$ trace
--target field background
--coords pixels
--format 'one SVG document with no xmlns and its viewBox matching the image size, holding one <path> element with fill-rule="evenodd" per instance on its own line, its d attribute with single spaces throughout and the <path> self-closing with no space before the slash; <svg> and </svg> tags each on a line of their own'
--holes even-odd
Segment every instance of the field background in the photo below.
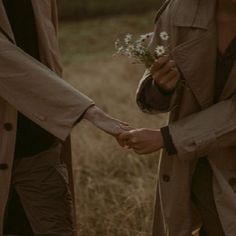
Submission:
<svg viewBox="0 0 236 236">
<path fill-rule="evenodd" d="M 79 236 L 149 236 L 151 229 L 152 208 L 153 208 L 157 168 L 158 154 L 140 157 L 130 151 L 122 150 L 112 138 L 83 121 L 75 129 L 73 133 L 73 140 L 74 168 Z M 144 70 L 143 65 L 133 65 L 124 58 L 113 57 L 114 49 L 114 41 L 127 33 L 140 34 L 152 31 L 156 9 L 140 14 L 126 14 L 104 17 L 91 18 L 81 21 L 61 21 L 59 35 L 66 80 L 93 99 L 97 105 L 113 116 L 128 122 L 134 127 L 142 127 L 157 128 L 165 124 L 166 116 L 152 116 L 141 113 L 135 104 L 135 90 Z M 78 2 L 70 0 L 72 5 Z M 98 1 L 102 4 L 105 0 Z M 130 6 L 131 1 L 127 0 Z"/>
<path fill-rule="evenodd" d="M 124 14 L 135 14 L 139 13 L 142 14 L 145 12 L 152 10 L 156 10 L 164 0 L 121 0 L 117 1 L 113 0 L 57 0 L 59 7 L 59 11 L 60 19 L 64 21 L 78 20 L 91 18 L 98 17 L 104 17 L 117 15 Z"/>
</svg>

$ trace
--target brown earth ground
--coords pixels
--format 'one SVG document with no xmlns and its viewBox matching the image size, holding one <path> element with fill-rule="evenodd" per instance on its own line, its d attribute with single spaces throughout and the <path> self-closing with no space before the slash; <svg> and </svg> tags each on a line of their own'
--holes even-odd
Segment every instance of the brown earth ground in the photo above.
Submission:
<svg viewBox="0 0 236 236">
<path fill-rule="evenodd" d="M 131 151 L 122 150 L 112 138 L 98 130 L 83 120 L 75 129 L 73 133 L 73 157 L 75 181 L 79 236 L 149 236 L 151 229 L 152 208 L 153 208 L 158 157 L 158 153 L 148 156 L 138 156 Z M 144 70 L 143 65 L 134 65 L 124 58 L 111 56 L 114 52 L 114 41 L 127 33 L 140 34 L 152 31 L 153 27 L 154 12 L 137 16 L 125 16 L 71 23 L 65 23 L 60 25 L 60 42 L 66 80 L 93 99 L 96 104 L 115 117 L 128 122 L 134 127 L 140 127 L 159 128 L 165 123 L 166 117 L 162 115 L 154 116 L 143 114 L 137 107 L 135 101 L 135 90 Z"/>
</svg>

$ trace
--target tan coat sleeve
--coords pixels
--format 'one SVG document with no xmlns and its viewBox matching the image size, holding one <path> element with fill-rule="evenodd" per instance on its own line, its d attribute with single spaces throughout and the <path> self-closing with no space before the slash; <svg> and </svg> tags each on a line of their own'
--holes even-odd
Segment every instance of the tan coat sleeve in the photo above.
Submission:
<svg viewBox="0 0 236 236">
<path fill-rule="evenodd" d="M 0 96 L 22 113 L 39 125 L 60 139 L 65 140 L 77 120 L 85 111 L 89 107 L 93 105 L 93 101 L 83 94 L 79 92 L 59 77 L 52 71 L 42 64 L 31 57 L 16 46 L 8 41 L 3 35 L 0 35 L 0 62 L 1 66 L 0 79 Z"/>
<path fill-rule="evenodd" d="M 146 70 L 143 77 L 140 82 L 137 91 L 136 99 L 137 103 L 141 110 L 147 113 L 164 113 L 169 112 L 174 109 L 176 104 L 178 92 L 176 88 L 176 91 L 170 95 L 164 95 L 152 82 L 152 78 L 149 70 Z M 161 12 L 158 12 L 158 19 L 156 23 L 153 36 L 149 46 L 150 51 L 153 52 L 160 41 L 160 36 L 159 38 L 160 33 L 163 29 L 167 30 L 169 26 L 168 27 L 167 21 L 168 23 L 168 14 L 165 13 L 165 7 L 168 6 L 168 1 L 167 3 L 166 1 L 167 5 L 163 5 L 164 9 L 161 9 Z M 164 11 L 163 13 L 162 15 L 162 11 Z M 167 22 L 165 23 L 162 22 Z"/>
<path fill-rule="evenodd" d="M 177 100 L 177 90 L 170 94 L 163 94 L 163 92 L 155 85 L 150 73 L 149 70 L 147 70 L 139 84 L 136 97 L 136 101 L 139 107 L 143 112 L 152 114 L 165 113 L 169 112 L 174 109 L 175 105 L 175 101 Z"/>
<path fill-rule="evenodd" d="M 212 106 L 207 109 L 189 116 L 185 118 L 173 123 L 169 125 L 171 135 L 178 152 L 178 156 L 182 159 L 199 158 L 208 155 L 208 153 L 218 148 L 223 149 L 221 148 L 236 147 L 236 95 L 231 98 L 231 99 L 223 101 Z"/>
</svg>

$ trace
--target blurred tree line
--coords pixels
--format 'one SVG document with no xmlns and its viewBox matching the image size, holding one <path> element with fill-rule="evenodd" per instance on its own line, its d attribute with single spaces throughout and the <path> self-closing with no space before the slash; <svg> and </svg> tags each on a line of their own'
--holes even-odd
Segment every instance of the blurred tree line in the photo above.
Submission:
<svg viewBox="0 0 236 236">
<path fill-rule="evenodd" d="M 121 14 L 127 14 L 142 13 L 151 10 L 157 10 L 163 0 L 58 0 L 59 11 L 59 15 L 61 20 L 78 20 L 95 17 L 106 16 Z"/>
</svg>

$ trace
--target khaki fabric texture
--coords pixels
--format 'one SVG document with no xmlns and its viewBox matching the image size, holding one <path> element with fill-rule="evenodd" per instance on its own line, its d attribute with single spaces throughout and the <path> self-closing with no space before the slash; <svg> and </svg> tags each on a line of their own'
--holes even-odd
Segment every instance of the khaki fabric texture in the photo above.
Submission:
<svg viewBox="0 0 236 236">
<path fill-rule="evenodd" d="M 189 236 L 201 225 L 202 221 L 199 212 L 191 198 L 191 182 L 194 171 L 199 158 L 207 156 L 212 170 L 212 184 L 215 203 L 224 232 L 226 236 L 236 236 L 236 230 L 236 142 L 236 63 L 233 67 L 231 73 L 222 93 L 218 103 L 214 103 L 214 91 L 216 67 L 217 39 L 218 39 L 216 21 L 216 0 L 169 0 L 158 14 L 157 20 L 152 41 L 149 49 L 154 50 L 157 45 L 161 44 L 159 35 L 163 30 L 169 34 L 168 49 L 171 56 L 175 61 L 184 79 L 178 85 L 172 96 L 168 100 L 159 93 L 144 95 L 151 78 L 150 73 L 146 72 L 138 87 L 137 96 L 137 103 L 143 111 L 149 113 L 158 113 L 169 112 L 169 123 L 170 133 L 178 152 L 176 156 L 168 156 L 164 149 L 159 161 L 153 236 Z"/>
<path fill-rule="evenodd" d="M 15 141 L 17 126 L 17 111 L 19 111 L 40 126 L 60 139 L 66 141 L 63 145 L 63 149 L 61 157 L 66 162 L 69 172 L 71 189 L 73 190 L 72 170 L 70 140 L 69 136 L 78 119 L 90 106 L 94 104 L 92 100 L 72 87 L 62 79 L 62 70 L 57 35 L 58 24 L 57 19 L 57 7 L 56 0 L 31 0 L 35 16 L 39 45 L 41 63 L 28 55 L 16 46 L 13 33 L 8 19 L 6 14 L 2 0 L 0 0 L 0 62 L 1 66 L 0 81 L 0 168 L 0 187 L 0 234 L 2 236 L 4 216 L 10 188 L 12 168 L 14 155 Z"/>
</svg>

